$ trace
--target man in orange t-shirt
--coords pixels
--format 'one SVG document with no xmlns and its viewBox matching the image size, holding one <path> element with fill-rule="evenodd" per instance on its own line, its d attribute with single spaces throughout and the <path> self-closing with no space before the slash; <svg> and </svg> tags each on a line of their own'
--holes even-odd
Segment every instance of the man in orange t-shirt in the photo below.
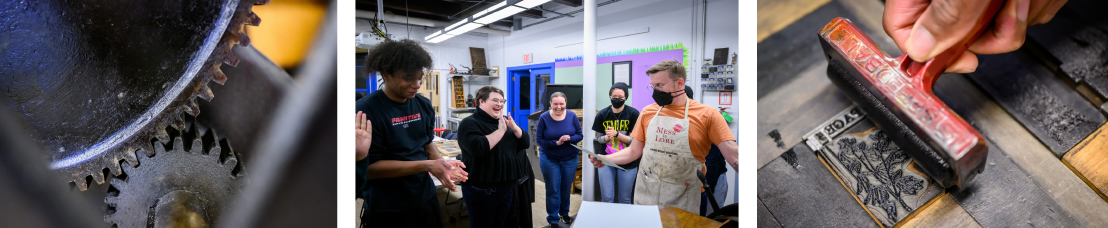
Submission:
<svg viewBox="0 0 1108 228">
<path fill-rule="evenodd" d="M 685 94 L 685 68 L 676 60 L 664 60 L 647 70 L 655 103 L 644 108 L 631 135 L 634 139 L 629 147 L 618 153 L 607 155 L 597 155 L 616 164 L 625 164 L 642 157 L 636 182 L 634 202 L 640 205 L 650 205 L 673 206 L 697 214 L 699 210 L 701 191 L 696 172 L 704 167 L 705 158 L 713 143 L 718 146 L 728 164 L 737 171 L 737 144 L 725 121 L 715 108 L 689 99 Z M 598 168 L 606 166 L 597 159 L 590 157 L 591 162 Z"/>
</svg>

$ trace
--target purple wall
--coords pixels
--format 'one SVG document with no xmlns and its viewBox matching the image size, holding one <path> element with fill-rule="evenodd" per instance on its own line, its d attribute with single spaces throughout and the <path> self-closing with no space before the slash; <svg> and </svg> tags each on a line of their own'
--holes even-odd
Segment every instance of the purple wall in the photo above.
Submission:
<svg viewBox="0 0 1108 228">
<path fill-rule="evenodd" d="M 626 55 L 603 57 L 597 58 L 597 64 L 602 64 L 615 62 L 632 61 L 632 88 L 634 95 L 631 106 L 640 110 L 650 104 L 655 103 L 650 95 L 653 91 L 647 91 L 647 87 L 650 85 L 649 78 L 646 74 L 646 70 L 659 62 L 669 59 L 676 60 L 683 63 L 683 58 L 684 50 L 679 49 L 674 50 L 660 51 Z M 569 61 L 555 62 L 555 68 L 574 67 L 583 66 L 583 60 L 575 60 Z"/>
</svg>

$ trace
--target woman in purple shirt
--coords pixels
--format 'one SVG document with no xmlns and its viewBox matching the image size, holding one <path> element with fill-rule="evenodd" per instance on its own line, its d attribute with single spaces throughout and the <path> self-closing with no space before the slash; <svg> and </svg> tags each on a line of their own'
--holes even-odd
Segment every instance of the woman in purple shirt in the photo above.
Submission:
<svg viewBox="0 0 1108 228">
<path fill-rule="evenodd" d="M 536 140 L 541 150 L 540 165 L 546 185 L 546 200 L 547 220 L 552 227 L 557 227 L 560 215 L 561 221 L 569 225 L 573 221 L 573 217 L 569 216 L 570 194 L 576 171 L 580 151 L 571 145 L 580 142 L 583 138 L 581 124 L 575 113 L 566 111 L 566 96 L 560 92 L 556 92 L 551 95 L 551 109 L 540 116 L 536 128 Z"/>
</svg>

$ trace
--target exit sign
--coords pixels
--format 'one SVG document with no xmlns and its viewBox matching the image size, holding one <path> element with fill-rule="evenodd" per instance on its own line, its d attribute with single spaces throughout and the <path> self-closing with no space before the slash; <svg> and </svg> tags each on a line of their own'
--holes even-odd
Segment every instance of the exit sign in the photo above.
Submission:
<svg viewBox="0 0 1108 228">
<path fill-rule="evenodd" d="M 528 53 L 523 56 L 523 62 L 526 63 L 532 63 L 533 61 L 533 53 Z"/>
</svg>

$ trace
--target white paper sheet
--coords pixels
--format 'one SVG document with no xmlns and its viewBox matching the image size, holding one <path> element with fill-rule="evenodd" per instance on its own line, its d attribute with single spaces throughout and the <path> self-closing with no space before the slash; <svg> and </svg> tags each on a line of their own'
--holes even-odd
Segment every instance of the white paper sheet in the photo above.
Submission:
<svg viewBox="0 0 1108 228">
<path fill-rule="evenodd" d="M 574 222 L 571 227 L 576 228 L 601 228 L 624 227 L 647 228 L 661 228 L 662 226 L 658 205 L 639 205 L 608 203 L 587 201 L 583 201 Z"/>
</svg>

